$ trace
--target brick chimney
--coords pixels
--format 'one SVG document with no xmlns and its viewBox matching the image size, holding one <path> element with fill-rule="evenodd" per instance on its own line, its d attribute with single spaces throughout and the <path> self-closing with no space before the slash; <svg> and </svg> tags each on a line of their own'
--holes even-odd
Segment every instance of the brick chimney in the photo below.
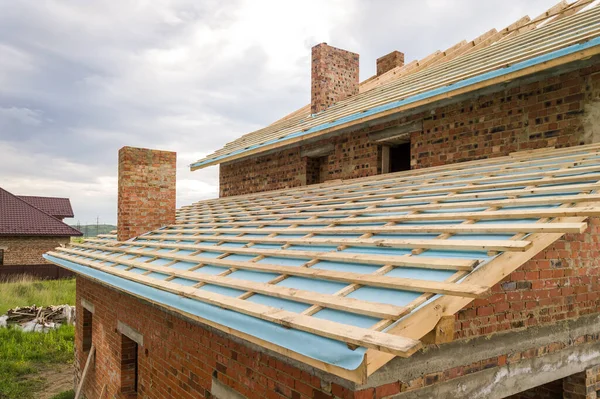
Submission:
<svg viewBox="0 0 600 399">
<path fill-rule="evenodd" d="M 118 218 L 117 237 L 119 241 L 124 241 L 163 226 L 175 223 L 176 199 L 176 152 L 171 152 L 129 147 L 124 147 L 119 150 L 118 187 Z"/>
<path fill-rule="evenodd" d="M 381 75 L 396 67 L 403 66 L 404 64 L 404 53 L 398 51 L 394 51 L 390 53 L 377 59 L 376 64 L 377 62 L 377 76 Z"/>
<path fill-rule="evenodd" d="M 358 94 L 359 90 L 359 55 L 348 51 L 329 46 L 325 42 L 312 47 L 311 93 L 311 112 L 314 114 L 324 110 L 334 104 L 351 96 Z"/>
</svg>

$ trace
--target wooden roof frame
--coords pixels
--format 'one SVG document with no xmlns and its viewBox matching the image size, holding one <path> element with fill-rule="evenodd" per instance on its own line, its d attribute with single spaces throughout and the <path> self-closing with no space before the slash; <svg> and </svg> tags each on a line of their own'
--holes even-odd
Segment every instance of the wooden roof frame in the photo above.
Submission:
<svg viewBox="0 0 600 399">
<path fill-rule="evenodd" d="M 440 319 L 454 314 L 566 233 L 580 233 L 586 229 L 585 217 L 600 216 L 600 174 L 595 173 L 600 163 L 600 144 L 568 148 L 527 151 L 504 157 L 358 179 L 342 183 L 328 183 L 291 189 L 204 201 L 178 210 L 178 223 L 141 236 L 132 241 L 117 242 L 114 233 L 48 253 L 52 262 L 63 260 L 162 290 L 278 324 L 367 348 L 365 357 L 357 369 L 349 370 L 306 356 L 220 324 L 160 303 L 158 305 L 306 364 L 360 384 L 395 356 L 409 356 L 419 349 L 421 339 L 434 328 Z M 411 205 L 415 192 L 440 191 L 445 179 L 449 181 L 461 176 L 472 183 L 466 186 L 446 185 L 446 197 L 430 197 L 434 209 L 452 215 L 461 195 L 477 199 L 482 211 L 466 212 L 454 224 L 425 226 L 438 236 L 425 241 L 372 238 L 378 232 L 422 231 L 397 224 L 398 217 L 416 221 L 437 213 L 418 215 L 423 209 Z M 408 305 L 382 304 L 346 297 L 364 285 L 420 292 L 425 292 Z M 318 208 L 326 217 L 328 206 L 336 215 L 367 223 L 369 216 L 361 217 L 365 212 L 349 207 L 361 205 L 366 212 L 378 212 L 376 205 L 407 208 L 408 214 L 385 216 L 388 223 L 382 226 L 345 227 L 342 219 L 319 219 L 311 214 Z M 325 307 L 381 319 L 369 329 L 357 328 L 334 322 L 315 323 L 311 317 Z M 342 282 L 349 285 L 333 295 L 276 285 L 291 275 Z M 475 249 L 486 251 L 493 260 L 475 269 L 478 261 L 450 260 L 418 256 L 429 250 L 450 247 L 466 250 Z M 438 282 L 386 276 L 393 268 L 412 267 L 450 270 L 453 274 L 446 281 Z M 511 210 L 502 210 L 502 206 L 562 205 L 545 210 L 531 209 L 514 217 L 536 218 L 533 222 L 489 226 L 473 223 L 492 214 L 494 218 L 510 216 Z M 304 311 L 297 313 L 246 302 L 255 293 L 312 305 Z M 371 274 L 358 274 L 310 267 L 322 260 L 331 260 L 372 265 L 379 268 Z M 510 233 L 515 235 L 499 244 L 484 240 L 468 243 L 448 239 L 470 230 L 474 232 Z M 343 252 L 347 247 L 408 248 L 411 252 L 403 256 L 391 256 Z M 227 276 L 237 270 L 274 272 L 278 276 L 266 284 Z M 321 224 L 328 234 L 337 230 L 361 233 L 359 238 L 319 238 L 320 228 L 301 229 L 304 220 Z M 207 284 L 236 289 L 246 293 L 235 298 L 197 290 Z M 270 257 L 289 257 L 308 261 L 302 266 L 284 266 L 261 261 Z M 513 184 L 505 191 L 485 191 L 480 188 L 494 189 L 512 176 L 527 176 L 532 180 L 520 180 L 520 189 Z M 309 245 L 331 244 L 338 247 L 333 252 L 291 249 L 300 242 Z M 207 265 L 224 266 L 224 272 L 214 276 L 192 272 Z M 247 242 L 244 248 L 206 244 L 217 240 L 221 243 Z M 244 254 L 253 257 L 250 261 L 228 260 L 230 254 Z M 183 286 L 174 282 L 177 277 L 198 282 L 192 286 Z M 280 249 L 253 248 L 256 244 L 283 244 Z M 549 191 L 557 197 L 519 197 Z M 179 262 L 194 264 L 186 269 L 168 268 Z M 302 239 L 285 237 L 285 231 L 304 234 Z M 506 200 L 486 199 L 490 193 L 510 197 Z M 218 253 L 218 257 L 204 258 L 195 256 L 203 252 Z M 308 219 L 295 219 L 300 204 Z M 263 229 L 264 238 L 243 237 Z M 480 181 L 470 178 L 473 171 L 485 174 Z M 387 193 L 389 201 L 377 197 L 377 190 Z M 552 159 L 554 169 L 546 171 L 547 159 Z M 356 194 L 362 194 L 373 201 L 361 202 Z M 152 272 L 167 276 L 165 280 L 152 277 Z M 163 259 L 167 264 L 152 265 L 156 259 Z M 569 184 L 561 189 L 554 184 L 561 181 Z M 242 227 L 231 227 L 233 217 Z M 133 273 L 134 269 L 146 270 L 143 274 Z M 390 193 L 390 186 L 402 190 Z M 262 216 L 271 211 L 272 219 Z M 91 277 L 103 285 L 111 284 Z M 118 263 L 126 269 L 114 268 Z M 409 182 L 418 182 L 415 189 Z M 284 221 L 288 226 L 277 227 Z"/>
</svg>

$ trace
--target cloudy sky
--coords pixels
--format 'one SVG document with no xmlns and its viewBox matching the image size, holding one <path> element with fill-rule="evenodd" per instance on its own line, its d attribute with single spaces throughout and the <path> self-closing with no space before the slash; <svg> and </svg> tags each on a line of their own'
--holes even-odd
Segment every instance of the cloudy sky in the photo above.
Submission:
<svg viewBox="0 0 600 399">
<path fill-rule="evenodd" d="M 321 42 L 360 53 L 361 81 L 375 73 L 375 59 L 396 49 L 405 53 L 407 62 L 444 49 L 463 39 L 472 39 L 492 28 L 501 29 L 525 15 L 537 16 L 559 0 L 271 0 L 89 0 L 0 0 L 0 186 L 16 194 L 70 197 L 77 217 L 69 222 L 94 223 L 98 216 L 101 223 L 116 223 L 117 150 L 126 145 L 177 151 L 178 155 L 178 206 L 218 195 L 218 166 L 190 173 L 188 165 L 239 136 L 266 125 L 309 102 L 310 90 L 309 48 Z"/>
</svg>

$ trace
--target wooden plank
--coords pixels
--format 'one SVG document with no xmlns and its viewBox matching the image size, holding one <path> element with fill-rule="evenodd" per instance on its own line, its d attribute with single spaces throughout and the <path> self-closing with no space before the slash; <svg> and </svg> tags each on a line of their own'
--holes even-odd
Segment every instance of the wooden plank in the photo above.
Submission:
<svg viewBox="0 0 600 399">
<path fill-rule="evenodd" d="M 87 379 L 88 374 L 92 363 L 94 363 L 95 359 L 95 347 L 92 343 L 90 351 L 88 355 L 80 381 L 75 394 L 74 399 L 79 399 L 81 396 L 83 387 Z"/>
<path fill-rule="evenodd" d="M 323 234 L 361 234 L 365 233 L 380 234 L 411 233 L 469 233 L 490 234 L 513 233 L 530 233 L 539 232 L 554 233 L 558 232 L 565 233 L 581 233 L 587 228 L 587 223 L 509 223 L 505 224 L 448 224 L 404 225 L 384 226 L 376 227 L 372 226 L 352 227 L 339 226 L 330 228 L 326 227 L 317 229 L 313 228 L 291 228 L 287 227 L 258 229 L 254 228 L 238 228 L 236 232 L 247 234 L 307 234 L 312 233 L 316 235 Z M 230 233 L 230 228 L 213 229 L 209 230 L 201 229 L 193 229 L 169 228 L 160 232 L 169 234 L 174 233 Z M 102 244 L 103 240 L 92 240 Z"/>
<path fill-rule="evenodd" d="M 454 315 L 450 315 L 448 316 L 442 316 L 432 331 L 424 336 L 421 340 L 422 343 L 426 345 L 438 345 L 454 341 L 455 324 L 456 320 Z"/>
<path fill-rule="evenodd" d="M 194 241 L 198 240 L 205 241 L 263 244 L 331 246 L 393 248 L 405 248 L 410 249 L 419 248 L 468 251 L 525 251 L 531 244 L 527 241 L 472 239 L 457 240 L 435 239 L 381 239 L 377 238 L 361 239 L 343 238 L 339 239 L 325 238 L 288 238 L 281 236 L 270 238 L 227 237 L 213 236 L 192 237 L 187 235 L 156 234 L 140 237 L 143 240 L 181 240 Z"/>
<path fill-rule="evenodd" d="M 425 257 L 412 257 L 346 253 L 318 251 L 309 251 L 274 249 L 261 249 L 229 247 L 225 246 L 190 244 L 178 244 L 158 243 L 150 241 L 139 242 L 121 243 L 126 245 L 185 250 L 227 253 L 258 256 L 299 259 L 313 259 L 370 265 L 391 265 L 395 267 L 403 267 L 445 270 L 471 270 L 477 265 L 477 261 L 464 259 Z M 196 262 L 203 260 L 202 258 L 181 255 L 177 255 L 177 260 Z M 110 251 L 122 251 L 122 248 L 111 247 Z M 159 257 L 169 257 L 165 254 L 157 253 Z M 137 239 L 146 240 L 148 236 L 142 236 Z M 86 245 L 73 243 L 72 246 L 79 246 Z M 204 259 L 206 264 L 209 261 Z M 214 260 L 209 260 L 213 264 Z"/>
<path fill-rule="evenodd" d="M 193 287 L 184 286 L 168 281 L 158 280 L 141 275 L 105 266 L 99 262 L 87 261 L 78 258 L 76 261 L 89 267 L 155 288 L 243 314 L 288 327 L 344 342 L 378 350 L 404 357 L 409 356 L 422 346 L 419 341 L 369 330 L 300 314 L 211 292 L 203 291 Z M 74 260 L 67 256 L 51 251 L 50 255 L 67 260 Z"/>
<path fill-rule="evenodd" d="M 172 253 L 161 253 L 152 251 L 130 250 L 112 249 L 118 252 L 148 256 L 155 256 L 168 259 L 219 266 L 231 267 L 239 269 L 275 273 L 303 277 L 350 283 L 359 283 L 363 285 L 416 292 L 430 292 L 451 295 L 463 295 L 471 297 L 482 297 L 487 295 L 489 287 L 484 287 L 477 285 L 451 284 L 433 281 L 384 276 L 376 276 L 351 272 L 345 272 L 313 268 L 307 268 L 275 265 L 271 264 L 240 261 L 230 261 L 226 259 L 210 259 L 194 257 Z M 82 252 L 66 248 L 58 248 L 59 251 L 76 255 L 86 255 Z M 114 262 L 119 262 L 119 259 L 114 259 Z"/>
</svg>

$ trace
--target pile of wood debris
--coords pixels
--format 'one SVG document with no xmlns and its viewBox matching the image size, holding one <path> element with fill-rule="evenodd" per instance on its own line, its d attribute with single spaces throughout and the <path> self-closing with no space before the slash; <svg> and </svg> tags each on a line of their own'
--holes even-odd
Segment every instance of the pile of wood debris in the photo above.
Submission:
<svg viewBox="0 0 600 399">
<path fill-rule="evenodd" d="M 26 307 L 18 307 L 11 309 L 4 315 L 0 317 L 0 328 L 11 325 L 19 327 L 24 331 L 37 331 L 44 332 L 56 328 L 64 324 L 74 324 L 75 318 L 75 307 L 68 305 L 38 307 L 34 305 Z"/>
</svg>

